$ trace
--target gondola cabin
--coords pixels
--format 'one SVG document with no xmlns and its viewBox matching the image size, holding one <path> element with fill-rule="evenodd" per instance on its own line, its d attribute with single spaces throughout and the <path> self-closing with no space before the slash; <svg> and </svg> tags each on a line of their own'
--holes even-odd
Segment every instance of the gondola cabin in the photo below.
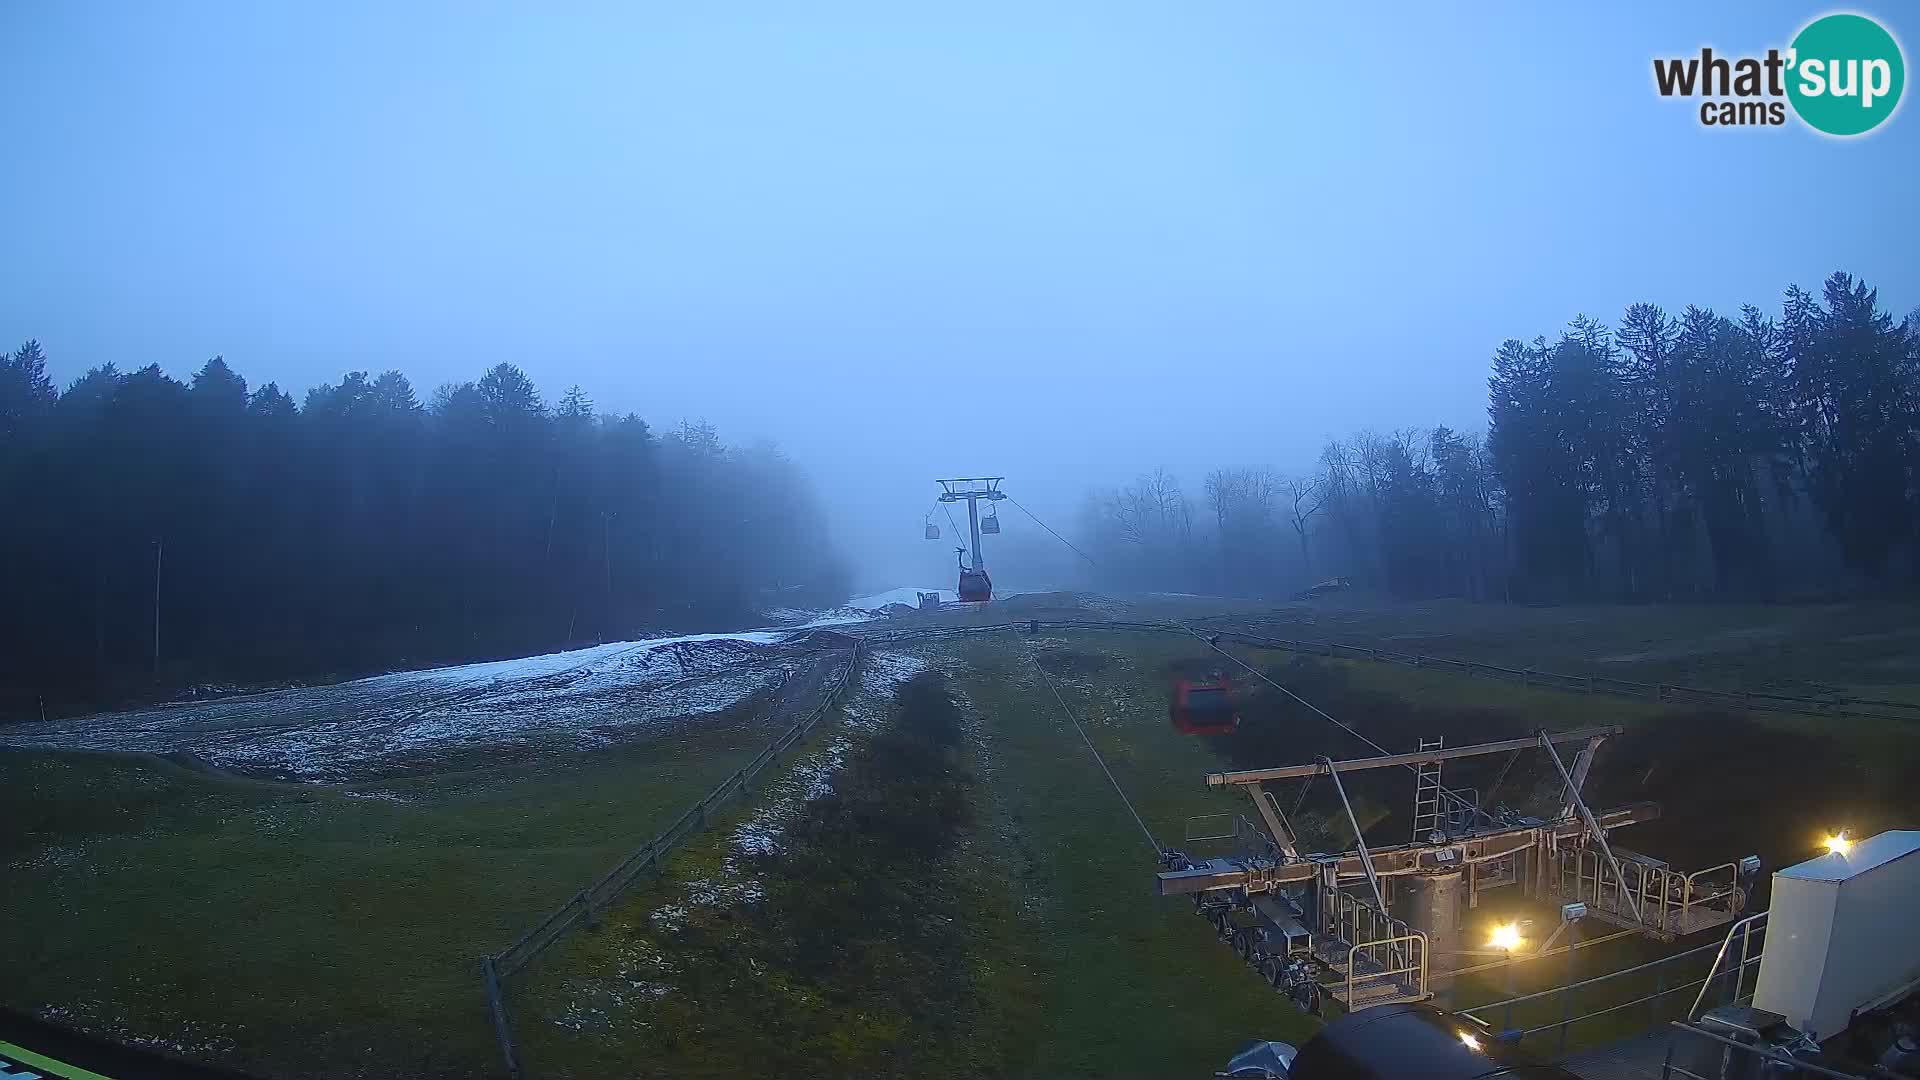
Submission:
<svg viewBox="0 0 1920 1080">
<path fill-rule="evenodd" d="M 992 600 L 992 588 L 990 579 L 985 569 L 971 569 L 961 568 L 957 590 L 959 602 L 985 602 Z"/>
<path fill-rule="evenodd" d="M 1233 698 L 1231 685 L 1225 680 L 1193 681 L 1181 679 L 1175 683 L 1170 715 L 1173 727 L 1183 733 L 1194 735 L 1224 735 L 1236 730 L 1240 721 Z"/>
<path fill-rule="evenodd" d="M 999 534 L 1001 529 L 996 510 L 990 509 L 988 513 L 980 519 L 980 531 L 984 534 Z"/>
</svg>

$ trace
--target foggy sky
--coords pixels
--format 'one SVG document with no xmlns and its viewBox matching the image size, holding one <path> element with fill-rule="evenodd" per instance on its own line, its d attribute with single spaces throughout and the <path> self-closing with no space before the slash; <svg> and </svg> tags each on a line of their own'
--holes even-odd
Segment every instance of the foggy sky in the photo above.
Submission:
<svg viewBox="0 0 1920 1080">
<path fill-rule="evenodd" d="M 1782 289 L 1844 268 L 1871 281 L 1896 313 L 1920 303 L 1919 121 L 1910 105 L 1874 135 L 1846 143 L 1788 129 L 1713 131 L 1652 90 L 1651 57 L 1780 47 L 1824 6 L 1795 4 L 1392 6 L 1247 3 L 554 5 L 562 14 L 471 4 L 94 4 L 17 0 L 0 8 L 0 124 L 9 163 L 1 172 L 0 345 L 39 337 L 62 386 L 94 363 L 158 364 L 181 378 L 218 352 L 255 385 L 274 379 L 295 396 L 350 369 L 404 369 L 421 394 L 505 360 L 526 368 L 551 401 L 579 382 L 605 411 L 638 411 L 658 428 L 704 416 L 731 442 L 777 441 L 818 479 L 836 510 L 835 540 L 857 554 L 859 586 L 931 585 L 950 577 L 951 545 L 918 539 L 936 476 L 1004 474 L 1020 499 L 1069 535 L 1082 493 L 1164 463 L 1197 495 L 1206 468 L 1259 462 L 1304 471 L 1326 437 L 1364 426 L 1484 428 L 1488 357 L 1504 337 L 1553 334 L 1577 312 L 1612 322 L 1630 301 L 1777 308 Z M 1910 6 L 1854 4 L 1901 36 L 1912 65 L 1920 18 Z"/>
</svg>

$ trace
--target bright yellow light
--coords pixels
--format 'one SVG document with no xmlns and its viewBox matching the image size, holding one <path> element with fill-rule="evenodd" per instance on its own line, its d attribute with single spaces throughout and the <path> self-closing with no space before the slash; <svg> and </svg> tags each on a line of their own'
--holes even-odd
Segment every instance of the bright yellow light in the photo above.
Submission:
<svg viewBox="0 0 1920 1080">
<path fill-rule="evenodd" d="M 1459 1037 L 1463 1044 L 1469 1049 L 1477 1051 L 1481 1049 L 1480 1043 L 1478 1039 L 1470 1033 L 1463 1031 L 1459 1033 Z"/>
<path fill-rule="evenodd" d="M 1511 952 L 1519 947 L 1522 941 L 1518 925 L 1513 923 L 1497 925 L 1492 931 L 1490 942 L 1490 946 Z"/>
<path fill-rule="evenodd" d="M 1830 852 L 1845 855 L 1850 849 L 1854 842 L 1846 836 L 1844 831 L 1828 837 L 1823 841 Z"/>
</svg>

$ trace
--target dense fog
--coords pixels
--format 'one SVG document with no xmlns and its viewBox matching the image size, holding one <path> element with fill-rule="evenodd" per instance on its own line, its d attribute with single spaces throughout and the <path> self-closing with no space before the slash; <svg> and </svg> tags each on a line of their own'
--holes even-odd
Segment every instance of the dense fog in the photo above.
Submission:
<svg viewBox="0 0 1920 1080">
<path fill-rule="evenodd" d="M 1084 587 L 1284 597 L 1330 576 L 1394 596 L 1502 600 L 1802 597 L 1911 587 L 1916 571 L 1915 302 L 1920 296 L 1911 122 L 1843 145 L 1776 133 L 1705 135 L 1643 86 L 1649 41 L 1691 43 L 1758 20 L 1747 4 L 1661 12 L 1533 11 L 1541 26 L 1425 8 L 1372 28 L 1327 12 L 1248 5 L 1209 10 L 797 11 L 738 20 L 608 8 L 592 33 L 538 19 L 516 29 L 414 9 L 128 11 L 109 21 L 54 7 L 21 21 L 0 109 L 18 165 L 0 176 L 12 257 L 0 263 L 0 479 L 7 707 L 104 689 L 306 678 L 756 620 L 896 587 L 952 588 L 966 528 L 933 502 L 941 476 L 1007 477 L 986 562 L 1001 590 Z M 1543 35 L 1583 46 L 1527 73 L 1522 97 L 1503 62 L 1459 64 L 1445 98 L 1506 105 L 1432 113 L 1393 79 L 1352 79 L 1347 55 L 1410 71 L 1442 55 L 1525 55 Z M 1706 176 L 1765 176 L 1764 193 L 1734 199 Z M 1311 106 L 1301 87 L 1338 85 L 1340 108 Z"/>
</svg>

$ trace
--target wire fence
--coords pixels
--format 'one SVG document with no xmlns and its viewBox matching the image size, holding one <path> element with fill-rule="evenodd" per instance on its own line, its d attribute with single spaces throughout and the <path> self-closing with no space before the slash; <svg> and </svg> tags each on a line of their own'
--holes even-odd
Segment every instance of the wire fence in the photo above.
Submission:
<svg viewBox="0 0 1920 1080">
<path fill-rule="evenodd" d="M 880 631 L 852 631 L 852 635 L 867 641 L 935 640 L 1024 629 L 1031 633 L 1050 630 L 1181 633 L 1203 632 L 1207 637 L 1260 648 L 1276 649 L 1329 658 L 1370 661 L 1420 669 L 1434 669 L 1530 687 L 1591 695 L 1598 694 L 1669 704 L 1688 704 L 1732 710 L 1920 722 L 1920 703 L 1854 697 L 1842 694 L 1808 697 L 1742 690 L 1724 690 L 1665 683 L 1648 683 L 1594 675 L 1578 675 L 1403 652 L 1370 646 L 1265 636 L 1227 627 L 1144 621 L 1029 620 L 962 627 L 903 628 Z"/>
<path fill-rule="evenodd" d="M 846 659 L 822 689 L 818 702 L 748 762 L 688 809 L 655 838 L 640 846 L 505 948 L 482 959 L 482 980 L 490 1015 L 508 1075 L 517 1080 L 524 1075 L 505 1000 L 504 983 L 580 923 L 592 921 L 607 910 L 636 878 L 646 873 L 661 874 L 666 859 L 688 839 L 704 830 L 720 808 L 751 789 L 757 779 L 790 748 L 804 739 L 836 705 L 866 646 L 856 639 Z"/>
</svg>

